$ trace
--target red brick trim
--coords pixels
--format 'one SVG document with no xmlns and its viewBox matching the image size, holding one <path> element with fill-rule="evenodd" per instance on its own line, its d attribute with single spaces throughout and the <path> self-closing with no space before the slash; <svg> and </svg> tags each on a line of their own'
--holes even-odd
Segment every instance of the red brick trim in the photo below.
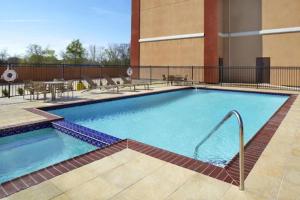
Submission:
<svg viewBox="0 0 300 200">
<path fill-rule="evenodd" d="M 140 37 L 140 0 L 132 0 L 132 9 L 131 36 L 131 66 L 135 67 L 134 68 L 133 78 L 138 78 L 138 68 L 137 68 L 140 64 L 140 45 L 139 41 Z"/>
<path fill-rule="evenodd" d="M 33 113 L 41 116 L 46 118 L 48 120 L 46 121 L 51 121 L 62 120 L 63 118 L 61 117 L 50 113 L 39 109 L 37 108 L 27 108 L 23 109 Z"/>
<path fill-rule="evenodd" d="M 128 140 L 128 148 L 164 161 L 195 171 L 200 173 L 226 182 L 235 185 L 239 185 L 239 154 L 237 154 L 229 164 L 224 168 L 218 167 L 211 164 L 200 161 L 187 157 L 171 152 L 155 147 L 131 140 Z M 247 144 L 245 150 L 245 178 L 247 177 L 259 158 L 262 153 L 268 144 L 280 125 L 298 96 L 299 95 L 292 95 L 287 101 L 272 117 L 251 140 Z"/>
<path fill-rule="evenodd" d="M 161 160 L 174 164 L 178 166 L 198 172 L 203 174 L 232 184 L 237 185 L 237 182 L 232 178 L 230 176 L 226 170 L 226 169 L 207 163 L 200 161 L 184 156 L 171 152 L 139 142 L 131 140 L 128 140 L 128 148 Z"/>
<path fill-rule="evenodd" d="M 207 83 L 218 83 L 219 81 L 219 71 L 218 64 L 219 66 L 218 55 L 218 37 L 219 29 L 218 31 L 219 17 L 219 0 L 205 0 L 204 3 L 204 30 L 205 34 L 204 47 L 204 67 L 205 65 L 204 73 L 204 81 Z"/>
<path fill-rule="evenodd" d="M 291 95 L 289 99 L 286 102 L 271 118 L 260 130 L 247 144 L 245 148 L 245 177 L 247 177 L 262 153 L 270 141 L 282 122 L 293 104 L 295 101 L 298 95 Z M 232 177 L 238 182 L 239 182 L 239 155 L 238 153 L 226 167 L 227 171 L 230 175 Z"/>
<path fill-rule="evenodd" d="M 112 145 L 106 148 L 96 150 L 80 156 L 76 157 L 48 167 L 32 173 L 26 175 L 7 182 L 0 185 L 0 198 L 3 198 L 38 184 L 51 179 L 55 177 L 73 170 L 83 166 L 111 155 L 120 151 L 127 148 L 127 141 L 125 140 L 118 143 Z"/>
</svg>

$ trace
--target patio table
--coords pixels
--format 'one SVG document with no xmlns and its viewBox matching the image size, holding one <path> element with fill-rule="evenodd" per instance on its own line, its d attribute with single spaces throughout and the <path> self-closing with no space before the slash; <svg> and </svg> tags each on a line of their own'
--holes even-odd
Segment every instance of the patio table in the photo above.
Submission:
<svg viewBox="0 0 300 200">
<path fill-rule="evenodd" d="M 49 89 L 51 93 L 51 100 L 54 101 L 56 100 L 56 89 L 60 86 L 65 84 L 67 82 L 65 81 L 45 81 L 47 82 L 43 82 Z"/>
</svg>

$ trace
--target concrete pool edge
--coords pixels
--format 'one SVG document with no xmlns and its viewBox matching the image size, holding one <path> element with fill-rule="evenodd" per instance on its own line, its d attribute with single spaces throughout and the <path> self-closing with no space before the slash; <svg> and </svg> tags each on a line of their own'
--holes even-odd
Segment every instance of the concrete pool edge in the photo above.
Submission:
<svg viewBox="0 0 300 200">
<path fill-rule="evenodd" d="M 250 152 L 249 150 L 254 150 L 255 148 L 256 152 L 251 151 L 251 155 L 245 157 L 245 177 L 247 177 L 251 170 L 254 166 L 258 159 L 276 131 L 287 114 L 290 108 L 296 99 L 298 95 L 291 93 L 287 92 L 263 91 L 260 90 L 250 91 L 246 89 L 236 89 L 228 88 L 230 89 L 217 88 L 201 87 L 197 87 L 198 89 L 211 90 L 223 91 L 234 92 L 240 92 L 258 94 L 262 94 L 284 96 L 288 96 L 288 98 L 276 111 L 257 133 L 253 136 L 249 142 L 245 144 L 245 152 L 246 154 Z M 86 101 L 60 105 L 49 106 L 37 108 L 42 110 L 44 112 L 51 110 L 71 107 L 98 103 L 110 101 L 119 100 L 137 97 L 144 96 L 154 95 L 164 93 L 180 91 L 182 90 L 195 89 L 195 87 L 187 86 L 181 88 L 171 89 L 160 91 L 153 91 L 140 94 L 129 95 L 125 95 L 120 97 L 116 97 L 108 98 L 97 100 L 90 100 Z M 238 167 L 239 160 L 238 158 L 239 154 L 238 152 L 224 168 L 228 171 L 231 179 L 224 182 L 232 183 L 235 185 L 239 185 L 239 165 Z M 258 140 L 262 140 L 260 139 L 265 139 L 265 145 L 259 146 L 254 147 Z M 187 157 L 174 153 L 175 154 L 182 158 L 186 158 L 193 159 L 188 157 Z M 214 165 L 210 164 L 209 165 L 214 166 L 209 168 L 214 168 L 221 168 Z M 268 139 L 264 138 L 267 133 Z M 166 150 L 162 150 L 162 151 L 170 152 Z M 218 174 L 213 178 L 217 178 Z M 219 180 L 223 180 L 224 176 Z M 198 171 L 204 172 L 199 169 Z M 204 162 L 201 162 L 203 166 Z M 208 170 L 206 167 L 204 170 Z M 152 146 L 153 147 L 159 149 L 159 148 Z"/>
<path fill-rule="evenodd" d="M 194 171 L 199 170 L 197 171 L 201 171 L 200 173 L 213 177 L 214 176 L 220 176 L 221 170 L 223 174 L 226 173 L 226 177 L 224 177 L 228 181 L 222 180 L 226 182 L 230 182 L 235 185 L 239 183 L 233 179 L 231 175 L 227 172 L 223 172 L 222 168 L 217 167 L 212 165 L 210 166 L 205 165 L 200 163 L 200 167 L 199 165 L 199 161 L 170 152 L 168 152 L 164 150 L 161 150 L 168 154 L 166 158 L 164 159 L 172 159 L 167 162 L 169 162 L 188 169 L 195 167 Z M 194 88 L 192 87 L 184 87 L 186 88 L 168 90 L 161 92 L 154 92 L 143 94 L 123 96 L 122 98 L 118 97 L 109 98 L 108 97 L 109 101 L 114 100 L 127 98 L 139 96 L 143 96 L 151 94 L 165 93 L 166 92 L 175 91 Z M 20 179 L 21 178 L 17 178 L 15 183 L 12 183 L 12 181 L 8 182 L 9 186 L 5 186 L 9 188 L 10 186 L 19 189 L 19 190 L 14 192 L 14 193 L 27 188 L 23 188 L 24 186 L 24 181 L 18 179 Z M 277 116 L 278 113 L 279 115 L 279 110 L 284 107 L 287 102 L 289 101 L 292 96 L 297 97 L 297 95 L 294 95 L 286 93 L 281 93 L 269 92 L 271 93 L 260 91 L 261 92 L 257 92 L 249 91 L 252 93 L 274 94 L 277 95 L 290 95 L 290 97 L 284 105 L 275 113 L 273 117 Z M 144 147 L 148 149 L 141 149 L 142 153 L 147 154 L 145 155 L 151 154 L 152 151 L 159 153 L 159 148 L 153 147 L 154 146 L 145 145 Z M 47 115 L 47 112 L 46 112 L 42 110 L 38 110 L 41 108 L 33 108 L 27 110 L 32 111 L 40 115 Z M 138 151 L 138 149 L 133 149 L 134 147 L 132 145 L 133 143 L 141 145 L 141 143 L 134 141 L 129 140 L 125 140 L 129 145 L 126 146 L 129 148 Z M 107 99 L 103 99 L 101 100 L 90 100 L 85 102 L 84 105 L 93 102 L 97 103 L 100 102 L 107 101 Z M 6 196 L 13 194 L 13 193 L 9 194 L 9 190 L 7 191 L 2 189 L 5 189 L 1 184 L 0 188 L 0 198 L 2 198 L 2 196 L 1 191 L 5 191 Z M 218 90 L 238 92 L 248 92 L 246 91 L 240 90 L 236 90 L 216 89 Z M 74 106 L 79 105 L 83 102 L 81 102 L 74 104 L 75 103 L 71 103 L 67 106 Z M 57 107 L 57 105 L 55 106 L 48 106 L 45 108 L 56 109 L 52 107 Z M 287 113 L 288 113 L 289 109 L 287 109 L 281 121 L 282 121 Z M 49 167 L 45 169 L 43 169 L 47 171 L 44 173 L 49 173 L 48 170 L 49 172 Z M 57 166 L 61 167 L 61 163 L 60 162 Z M 40 177 L 40 172 L 37 172 L 39 173 L 39 174 L 35 176 Z M 108 152 L 110 147 L 106 148 L 105 148 Z M 12 126 L 14 127 L 18 127 L 21 125 L 15 125 L 17 126 Z M 50 113 L 47 117 L 51 118 Z M 47 122 L 48 121 L 47 120 L 43 120 L 43 122 Z M 212 89 L 210 88 L 202 88 L 205 89 Z M 58 116 L 56 116 L 60 119 L 63 119 Z M 273 136 L 276 131 L 275 129 L 273 134 Z M 292 102 L 291 102 L 290 106 L 294 103 Z M 32 175 L 30 179 L 32 182 Z M 47 178 L 44 176 L 42 176 L 42 178 Z M 245 146 L 247 147 L 250 142 Z M 65 106 L 63 105 L 59 105 L 63 107 Z M 85 154 L 81 156 L 85 156 L 87 154 Z M 279 122 L 278 127 L 276 128 L 278 128 L 280 124 Z M 29 187 L 33 186 L 34 185 L 30 185 Z M 264 149 L 267 145 L 266 143 Z M 52 120 L 57 120 L 55 119 L 51 119 Z M 32 123 L 27 123 L 30 124 L 34 124 Z M 63 163 L 68 161 L 66 161 L 62 162 Z M 258 159 L 260 155 L 259 155 L 257 159 Z M 230 173 L 234 173 L 234 170 L 233 172 Z M 45 181 L 44 179 L 42 182 Z M 212 90 L 214 90 L 213 87 Z M 170 158 L 167 157 L 170 156 Z M 50 179 L 54 177 L 49 178 Z M 41 111 L 43 112 L 38 112 Z M 188 159 L 190 160 L 185 160 Z"/>
<path fill-rule="evenodd" d="M 83 166 L 111 155 L 127 148 L 131 149 L 144 154 L 170 163 L 217 179 L 234 185 L 238 185 L 239 181 L 235 174 L 238 173 L 238 166 L 234 165 L 228 166 L 224 168 L 219 167 L 171 152 L 156 147 L 132 140 L 128 139 L 101 149 L 96 150 L 57 164 L 18 178 L 0 185 L 0 198 L 6 197 L 23 190 L 53 178 L 60 175 L 76 169 Z M 297 97 L 297 95 L 291 95 L 290 97 L 274 115 L 272 118 L 276 118 L 277 120 L 275 124 L 277 128 L 272 130 L 268 134 L 268 140 L 261 147 L 262 151 L 256 155 L 256 160 L 252 164 L 254 165 L 248 165 L 247 159 L 246 160 L 246 176 L 248 175 L 263 151 L 272 137 L 274 135 L 281 122 L 285 117 L 294 101 Z M 252 150 L 254 138 L 258 138 L 259 141 L 261 138 L 255 136 L 246 146 L 246 154 L 249 147 Z M 265 137 L 265 133 L 262 128 L 261 133 L 257 133 L 256 135 Z M 250 155 L 246 155 L 246 158 L 251 158 L 254 158 Z M 270 119 L 267 123 L 274 124 Z"/>
</svg>

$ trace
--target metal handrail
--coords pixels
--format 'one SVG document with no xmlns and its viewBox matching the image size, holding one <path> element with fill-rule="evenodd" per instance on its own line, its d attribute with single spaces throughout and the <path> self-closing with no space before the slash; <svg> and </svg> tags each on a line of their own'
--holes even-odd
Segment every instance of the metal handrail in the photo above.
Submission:
<svg viewBox="0 0 300 200">
<path fill-rule="evenodd" d="M 240 175 L 240 190 L 244 191 L 244 130 L 243 121 L 241 116 L 238 111 L 234 110 L 232 111 L 230 111 L 216 127 L 197 145 L 195 149 L 194 155 L 197 160 L 198 156 L 198 151 L 201 145 L 207 141 L 225 122 L 234 115 L 237 119 L 239 124 L 239 138 L 240 144 L 239 157 Z"/>
</svg>

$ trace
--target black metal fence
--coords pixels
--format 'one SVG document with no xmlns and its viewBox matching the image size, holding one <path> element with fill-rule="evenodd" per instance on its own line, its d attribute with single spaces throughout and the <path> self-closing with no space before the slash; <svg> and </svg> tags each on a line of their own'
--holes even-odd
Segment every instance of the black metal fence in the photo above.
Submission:
<svg viewBox="0 0 300 200">
<path fill-rule="evenodd" d="M 143 66 L 138 68 L 138 78 L 153 81 L 158 80 L 162 80 L 163 76 L 178 75 L 186 77 L 188 81 L 192 81 L 199 84 L 214 84 L 222 86 L 250 87 L 255 88 L 262 88 L 284 90 L 300 90 L 300 67 L 268 67 L 245 66 L 215 67 L 193 66 L 178 66 L 174 67 L 168 66 L 161 67 L 161 66 Z"/>
<path fill-rule="evenodd" d="M 192 81 L 196 84 L 214 84 L 222 86 L 235 87 L 244 87 L 259 88 L 300 91 L 300 67 L 270 67 L 242 66 L 220 67 L 190 66 L 140 66 L 138 67 L 133 67 L 133 79 L 137 79 L 146 80 L 152 83 L 163 80 L 164 77 L 173 76 L 179 76 L 186 77 L 188 81 Z M 112 66 L 90 65 L 38 64 L 19 64 L 10 66 L 18 73 L 18 79 L 9 85 L 8 83 L 2 80 L 0 82 L 0 97 L 15 96 L 21 95 L 22 91 L 24 91 L 24 81 L 50 81 L 54 79 L 74 80 L 74 89 L 83 76 L 87 76 L 94 80 L 98 85 L 104 74 L 114 77 L 126 76 L 126 72 L 129 66 Z M 7 66 L 0 66 L 0 75 L 6 70 Z"/>
</svg>

